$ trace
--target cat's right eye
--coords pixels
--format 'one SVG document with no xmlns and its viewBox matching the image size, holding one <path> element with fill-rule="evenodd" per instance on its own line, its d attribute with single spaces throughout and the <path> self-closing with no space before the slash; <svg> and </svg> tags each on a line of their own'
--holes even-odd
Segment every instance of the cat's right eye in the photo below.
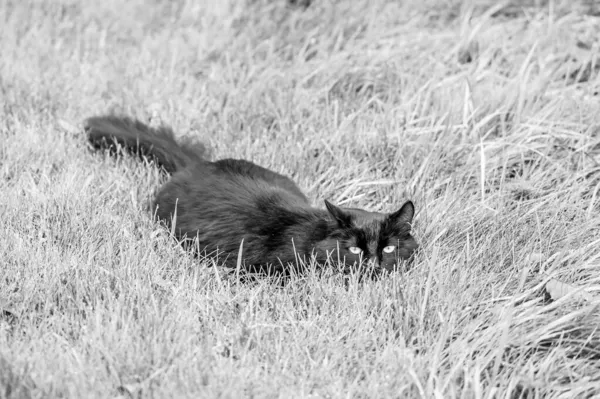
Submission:
<svg viewBox="0 0 600 399">
<path fill-rule="evenodd" d="M 349 247 L 348 250 L 353 254 L 358 255 L 362 253 L 362 249 L 358 247 Z"/>
<path fill-rule="evenodd" d="M 394 246 L 387 246 L 383 248 L 383 252 L 386 253 L 391 253 L 395 251 L 396 247 Z"/>
</svg>

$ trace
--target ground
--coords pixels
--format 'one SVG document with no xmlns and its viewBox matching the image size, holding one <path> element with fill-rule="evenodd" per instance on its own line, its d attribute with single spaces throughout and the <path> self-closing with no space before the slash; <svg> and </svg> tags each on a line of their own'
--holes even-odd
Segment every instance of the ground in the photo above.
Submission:
<svg viewBox="0 0 600 399">
<path fill-rule="evenodd" d="M 0 398 L 284 397 L 567 398 L 600 396 L 600 276 L 600 5 L 590 0 L 473 1 L 447 0 L 314 0 L 307 9 L 273 0 L 177 1 L 4 0 L 0 2 L 0 281 Z M 212 158 L 241 157 L 293 177 L 318 208 L 325 200 L 375 211 L 392 211 L 409 198 L 416 203 L 414 233 L 421 245 L 412 269 L 369 282 L 311 275 L 282 286 L 266 279 L 245 284 L 183 251 L 152 218 L 147 205 L 164 177 L 153 167 L 131 159 L 116 160 L 89 152 L 82 131 L 84 118 L 109 112 L 125 113 L 151 123 L 171 125 L 178 134 L 206 142 Z"/>
</svg>

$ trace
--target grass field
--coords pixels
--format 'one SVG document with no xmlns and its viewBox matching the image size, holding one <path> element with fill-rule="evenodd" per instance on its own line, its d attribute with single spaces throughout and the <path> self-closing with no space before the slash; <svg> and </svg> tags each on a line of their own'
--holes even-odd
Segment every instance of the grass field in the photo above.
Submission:
<svg viewBox="0 0 600 399">
<path fill-rule="evenodd" d="M 284 1 L 52 0 L 0 0 L 0 387 L 0 398 L 185 398 L 214 397 L 399 398 L 600 398 L 600 37 L 600 4 L 590 0 L 458 1 L 315 0 L 307 10 L 286 6 Z M 171 125 L 179 135 L 192 136 L 210 146 L 211 156 L 245 158 L 293 177 L 317 207 L 324 201 L 379 211 L 393 211 L 408 198 L 417 205 L 414 233 L 421 246 L 411 270 L 377 281 L 344 283 L 337 277 L 295 279 L 283 288 L 266 279 L 245 285 L 185 253 L 150 216 L 147 203 L 164 179 L 157 169 L 128 158 L 118 161 L 88 152 L 81 128 L 84 118 L 112 111 L 135 116 L 151 123 Z"/>
</svg>

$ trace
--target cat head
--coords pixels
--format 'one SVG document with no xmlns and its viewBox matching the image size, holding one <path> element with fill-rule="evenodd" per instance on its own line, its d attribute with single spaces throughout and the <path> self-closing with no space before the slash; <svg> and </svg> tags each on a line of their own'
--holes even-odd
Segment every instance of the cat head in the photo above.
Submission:
<svg viewBox="0 0 600 399">
<path fill-rule="evenodd" d="M 410 258 L 418 246 L 415 240 L 411 235 L 411 224 L 415 210 L 412 202 L 407 200 L 398 211 L 388 214 L 384 213 L 372 212 L 354 208 L 344 208 L 336 206 L 325 200 L 325 204 L 334 226 L 328 233 L 326 238 L 317 243 L 317 250 L 331 252 L 333 260 L 343 261 L 347 265 L 352 265 L 364 263 L 372 264 L 375 268 L 393 270 L 399 262 Z"/>
</svg>

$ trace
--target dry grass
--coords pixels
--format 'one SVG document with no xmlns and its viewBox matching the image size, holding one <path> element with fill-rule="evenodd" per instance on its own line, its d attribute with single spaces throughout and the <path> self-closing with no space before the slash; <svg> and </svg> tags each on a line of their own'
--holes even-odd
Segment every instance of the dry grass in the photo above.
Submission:
<svg viewBox="0 0 600 399">
<path fill-rule="evenodd" d="M 0 2 L 0 164 L 0 397 L 311 397 L 564 398 L 600 396 L 600 313 L 597 300 L 579 301 L 573 296 L 548 301 L 543 286 L 551 278 L 581 287 L 597 299 L 600 285 L 600 40 L 600 9 L 594 1 L 471 1 L 315 1 L 306 11 L 285 7 L 282 1 L 146 1 L 7 0 Z M 411 197 L 419 209 L 414 232 L 423 246 L 412 270 L 377 282 L 344 284 L 335 278 L 300 278 L 282 288 L 266 280 L 243 285 L 185 254 L 149 216 L 145 206 L 162 179 L 157 171 L 128 159 L 117 162 L 88 153 L 81 130 L 83 118 L 113 110 L 170 125 L 209 144 L 215 157 L 242 157 L 293 176 L 317 205 L 324 200 L 389 212 Z"/>
</svg>

